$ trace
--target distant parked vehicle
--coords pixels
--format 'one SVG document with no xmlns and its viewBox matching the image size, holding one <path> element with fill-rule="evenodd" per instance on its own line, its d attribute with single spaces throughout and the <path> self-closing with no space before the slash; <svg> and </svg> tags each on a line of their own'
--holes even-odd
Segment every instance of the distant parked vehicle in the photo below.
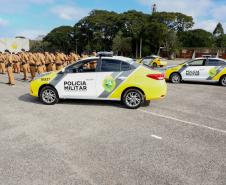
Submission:
<svg viewBox="0 0 226 185">
<path fill-rule="evenodd" d="M 190 81 L 211 82 L 219 82 L 222 86 L 226 86 L 226 61 L 222 59 L 218 58 L 215 58 L 203 57 L 201 58 L 197 58 L 187 62 L 181 64 L 176 66 L 167 67 L 166 71 L 165 72 L 165 78 L 173 83 L 179 83 L 183 81 Z"/>
<path fill-rule="evenodd" d="M 138 63 L 142 63 L 149 66 L 156 68 L 157 67 L 163 67 L 167 65 L 167 62 L 163 59 L 160 57 L 156 55 L 153 55 L 145 57 L 138 61 Z"/>
</svg>

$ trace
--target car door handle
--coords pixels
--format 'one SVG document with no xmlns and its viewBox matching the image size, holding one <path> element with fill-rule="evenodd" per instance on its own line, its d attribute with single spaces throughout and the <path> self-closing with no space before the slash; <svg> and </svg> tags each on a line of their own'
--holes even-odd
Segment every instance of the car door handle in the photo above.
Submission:
<svg viewBox="0 0 226 185">
<path fill-rule="evenodd" d="M 86 81 L 93 81 L 95 79 L 86 79 Z"/>
<path fill-rule="evenodd" d="M 121 77 L 117 78 L 120 80 L 124 80 L 128 77 Z"/>
</svg>

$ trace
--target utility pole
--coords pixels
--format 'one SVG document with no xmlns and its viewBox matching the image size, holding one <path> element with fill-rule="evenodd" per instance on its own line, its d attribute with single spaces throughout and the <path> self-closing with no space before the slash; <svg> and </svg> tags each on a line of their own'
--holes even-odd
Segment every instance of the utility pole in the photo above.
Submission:
<svg viewBox="0 0 226 185">
<path fill-rule="evenodd" d="M 157 11 L 157 6 L 158 5 L 154 4 L 152 6 L 152 14 L 156 13 Z"/>
<path fill-rule="evenodd" d="M 78 54 L 78 41 L 79 39 L 74 40 L 76 41 L 76 54 Z"/>
</svg>

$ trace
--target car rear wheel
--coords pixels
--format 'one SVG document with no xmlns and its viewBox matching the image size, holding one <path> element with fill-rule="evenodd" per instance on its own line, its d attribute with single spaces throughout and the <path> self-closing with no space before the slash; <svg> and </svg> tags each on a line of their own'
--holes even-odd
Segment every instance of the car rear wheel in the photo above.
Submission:
<svg viewBox="0 0 226 185">
<path fill-rule="evenodd" d="M 41 91 L 40 94 L 40 98 L 43 103 L 47 105 L 53 105 L 57 103 L 58 103 L 59 99 L 57 92 L 53 87 L 47 86 L 48 87 L 44 87 Z"/>
<path fill-rule="evenodd" d="M 126 91 L 123 96 L 122 100 L 125 106 L 130 109 L 136 109 L 140 107 L 144 102 L 144 96 L 142 92 L 140 90 L 136 89 L 130 89 Z"/>
<path fill-rule="evenodd" d="M 223 76 L 222 76 L 220 80 L 220 84 L 223 86 L 226 86 L 226 75 L 225 75 Z"/>
<path fill-rule="evenodd" d="M 170 76 L 170 80 L 172 83 L 176 83 L 176 84 L 180 83 L 182 79 L 181 80 L 181 75 L 178 73 L 174 73 Z"/>
</svg>

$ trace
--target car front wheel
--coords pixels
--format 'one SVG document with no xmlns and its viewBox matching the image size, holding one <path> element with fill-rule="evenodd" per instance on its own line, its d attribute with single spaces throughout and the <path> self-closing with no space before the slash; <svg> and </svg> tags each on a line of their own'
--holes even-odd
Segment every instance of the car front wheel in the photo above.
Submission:
<svg viewBox="0 0 226 185">
<path fill-rule="evenodd" d="M 144 96 L 142 92 L 140 90 L 136 89 L 130 89 L 126 91 L 123 96 L 122 100 L 125 106 L 130 109 L 136 109 L 140 107 L 144 102 Z"/>
<path fill-rule="evenodd" d="M 41 91 L 40 94 L 40 98 L 43 103 L 47 105 L 53 105 L 57 103 L 58 103 L 59 99 L 57 92 L 53 87 L 47 86 L 48 87 L 44 87 Z"/>
<path fill-rule="evenodd" d="M 223 76 L 222 76 L 220 80 L 220 84 L 223 86 L 226 86 L 226 75 L 225 75 Z"/>
<path fill-rule="evenodd" d="M 173 83 L 177 83 L 177 84 L 181 82 L 182 78 L 181 80 L 181 77 L 179 73 L 173 73 L 170 77 L 170 81 Z"/>
</svg>

